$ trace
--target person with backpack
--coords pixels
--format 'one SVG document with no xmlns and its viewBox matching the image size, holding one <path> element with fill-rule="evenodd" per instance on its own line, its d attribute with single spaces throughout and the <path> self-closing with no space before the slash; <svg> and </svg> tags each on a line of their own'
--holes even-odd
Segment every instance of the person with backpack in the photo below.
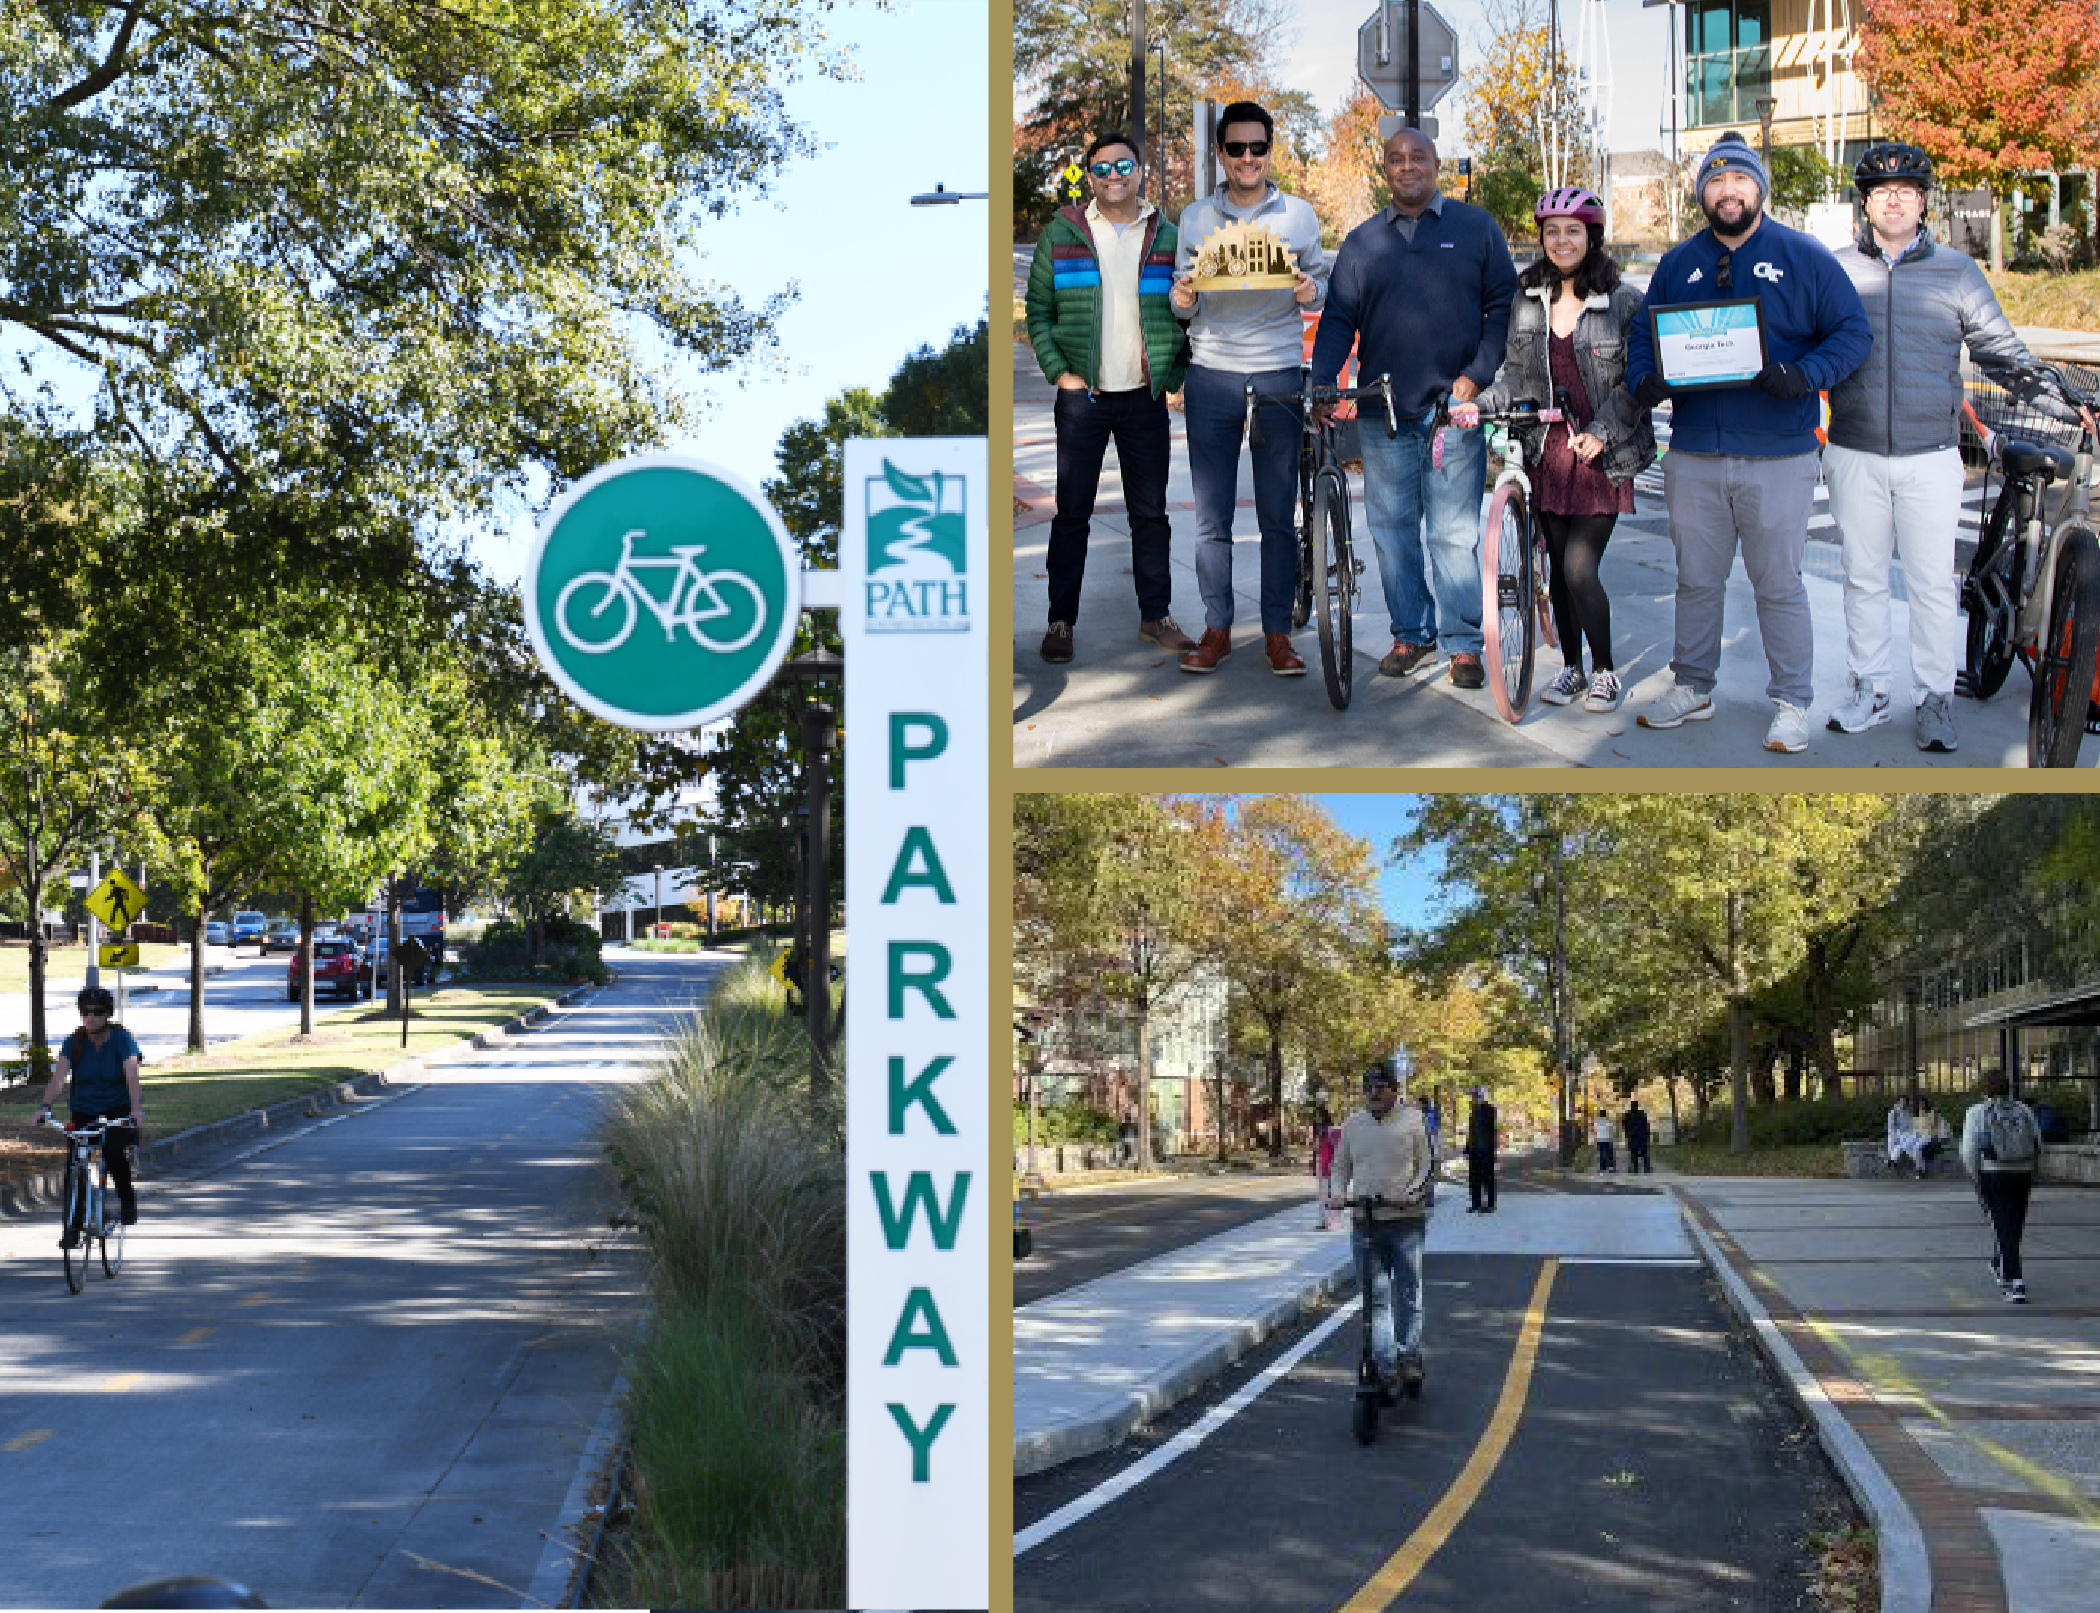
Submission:
<svg viewBox="0 0 2100 1613">
<path fill-rule="evenodd" d="M 62 1044 L 36 1120 L 39 1125 L 49 1122 L 52 1105 L 71 1076 L 70 1115 L 75 1127 L 116 1122 L 105 1135 L 103 1150 L 111 1178 L 117 1187 L 122 1223 L 133 1226 L 139 1218 L 128 1152 L 143 1131 L 143 1110 L 139 1076 L 141 1049 L 130 1031 L 112 1021 L 114 998 L 105 987 L 83 988 L 75 1001 L 83 1023 Z M 62 1247 L 75 1247 L 82 1229 L 69 1222 L 63 1232 Z"/>
<path fill-rule="evenodd" d="M 2030 1108 L 2010 1096 L 2010 1083 L 2002 1070 L 1991 1070 L 1983 1077 L 1984 1100 L 1970 1107 L 1965 1116 L 1959 1152 L 1994 1232 L 1994 1250 L 1989 1264 L 2006 1303 L 2023 1304 L 2029 1301 L 2019 1252 L 2029 1199 L 2042 1148 L 2040 1129 Z"/>
</svg>

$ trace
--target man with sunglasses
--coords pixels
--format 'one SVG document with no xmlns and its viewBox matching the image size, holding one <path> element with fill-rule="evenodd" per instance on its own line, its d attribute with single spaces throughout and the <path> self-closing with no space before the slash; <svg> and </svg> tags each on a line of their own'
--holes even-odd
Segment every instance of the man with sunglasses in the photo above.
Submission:
<svg viewBox="0 0 2100 1613">
<path fill-rule="evenodd" d="M 1832 511 L 1842 534 L 1848 696 L 1827 721 L 1832 731 L 1856 733 L 1890 720 L 1890 562 L 1900 556 L 1905 581 L 1916 744 L 1922 750 L 1951 753 L 1958 745 L 1952 718 L 1959 626 L 1955 555 L 1964 473 L 1958 446 L 1963 347 L 1984 372 L 2000 377 L 2034 360 L 2007 320 L 1980 268 L 1962 252 L 1934 242 L 1923 226 L 1934 169 L 1926 153 L 1914 145 L 1889 141 L 1869 147 L 1855 168 L 1855 186 L 1865 206 L 1866 227 L 1836 258 L 1861 295 L 1874 338 L 1867 361 L 1831 392 L 1829 442 L 1823 461 Z"/>
<path fill-rule="evenodd" d="M 1106 449 L 1114 441 L 1129 517 L 1132 569 L 1140 615 L 1139 636 L 1176 655 L 1194 644 L 1170 616 L 1170 524 L 1165 505 L 1172 443 L 1165 395 L 1181 388 L 1188 361 L 1188 337 L 1167 303 L 1177 243 L 1175 227 L 1141 197 L 1144 165 L 1131 137 L 1110 133 L 1094 140 L 1083 159 L 1092 199 L 1060 209 L 1042 234 L 1033 255 L 1025 303 L 1030 338 L 1043 374 L 1058 388 L 1053 407 L 1057 446 L 1056 507 L 1048 547 L 1049 621 L 1040 654 L 1053 665 L 1071 661 L 1090 527 Z"/>
<path fill-rule="evenodd" d="M 144 1124 L 139 1080 L 140 1048 L 127 1029 L 111 1021 L 115 1002 L 107 988 L 91 987 L 80 992 L 76 1003 L 83 1023 L 62 1044 L 36 1120 L 40 1124 L 49 1121 L 51 1107 L 71 1076 L 70 1114 L 75 1126 L 92 1126 L 107 1121 L 122 1122 L 105 1135 L 103 1154 L 118 1192 L 122 1222 L 129 1226 L 139 1219 L 128 1153 Z M 81 1228 L 69 1224 L 64 1230 L 62 1246 L 75 1247 Z"/>
<path fill-rule="evenodd" d="M 1767 750 L 1796 754 L 1806 748 L 1813 687 L 1813 630 L 1801 568 L 1818 466 L 1819 390 L 1834 387 L 1866 360 L 1871 331 L 1853 283 L 1824 245 L 1763 215 L 1771 184 L 1765 164 L 1738 132 L 1721 134 L 1700 163 L 1692 192 L 1709 225 L 1662 257 L 1630 334 L 1625 382 L 1643 409 L 1673 398 L 1672 435 L 1664 465 L 1665 497 L 1677 567 L 1672 688 L 1637 715 L 1642 728 L 1668 729 L 1713 716 L 1727 583 L 1738 545 L 1753 589 L 1775 713 L 1763 743 Z M 1649 313 L 1655 307 L 1752 298 L 1761 303 L 1767 362 L 1751 383 L 1731 388 L 1672 389 L 1658 370 Z"/>
<path fill-rule="evenodd" d="M 1196 573 L 1205 609 L 1205 632 L 1179 663 L 1188 673 L 1212 673 L 1229 654 L 1235 602 L 1232 587 L 1232 533 L 1245 414 L 1244 387 L 1251 381 L 1257 392 L 1297 392 L 1304 358 L 1303 311 L 1318 309 L 1324 297 L 1329 268 L 1315 211 L 1302 198 L 1286 195 L 1268 178 L 1274 121 L 1262 106 L 1242 100 L 1222 109 L 1216 137 L 1226 178 L 1212 195 L 1194 200 L 1181 216 L 1173 309 L 1188 325 L 1192 357 L 1184 393 L 1184 415 L 1197 524 Z M 1264 428 L 1262 445 L 1251 448 L 1256 513 L 1260 534 L 1260 614 L 1267 664 L 1276 675 L 1302 676 L 1306 666 L 1289 639 L 1297 565 L 1296 512 L 1300 437 L 1279 418 Z M 1297 267 L 1292 287 L 1198 291 L 1187 282 L 1197 253 L 1219 228 L 1236 220 L 1265 226 L 1283 242 Z"/>
</svg>

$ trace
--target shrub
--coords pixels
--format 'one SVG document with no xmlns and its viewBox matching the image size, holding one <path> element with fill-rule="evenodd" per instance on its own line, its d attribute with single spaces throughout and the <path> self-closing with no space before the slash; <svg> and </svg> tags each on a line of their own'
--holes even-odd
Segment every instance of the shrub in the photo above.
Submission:
<svg viewBox="0 0 2100 1613">
<path fill-rule="evenodd" d="M 1819 1099 L 1750 1107 L 1747 1118 L 1752 1148 L 1764 1148 L 1881 1136 L 1890 1098 L 1872 1094 L 1859 1094 L 1835 1100 Z M 1684 1128 L 1688 1140 L 1702 1144 L 1726 1147 L 1731 1138 L 1731 1117 L 1725 1088 L 1701 1126 Z M 1950 1115 L 1950 1122 L 1958 1124 L 1959 1114 Z"/>
</svg>

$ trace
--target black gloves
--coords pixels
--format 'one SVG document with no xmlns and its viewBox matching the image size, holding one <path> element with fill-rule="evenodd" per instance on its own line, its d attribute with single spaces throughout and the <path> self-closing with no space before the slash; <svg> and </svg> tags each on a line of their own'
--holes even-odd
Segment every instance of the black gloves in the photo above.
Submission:
<svg viewBox="0 0 2100 1613">
<path fill-rule="evenodd" d="M 1670 385 L 1656 372 L 1652 372 L 1640 382 L 1633 395 L 1635 403 L 1643 409 L 1651 409 L 1672 396 Z"/>
<path fill-rule="evenodd" d="M 1773 360 L 1755 378 L 1755 385 L 1773 397 L 1781 399 L 1796 399 L 1806 396 L 1814 389 L 1807 375 L 1799 366 Z"/>
</svg>

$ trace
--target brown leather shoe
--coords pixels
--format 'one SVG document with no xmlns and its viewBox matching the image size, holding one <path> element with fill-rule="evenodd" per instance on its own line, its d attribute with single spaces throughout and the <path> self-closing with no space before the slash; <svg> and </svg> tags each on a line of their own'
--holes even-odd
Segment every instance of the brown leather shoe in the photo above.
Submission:
<svg viewBox="0 0 2100 1613">
<path fill-rule="evenodd" d="M 1141 621 L 1139 631 L 1141 639 L 1152 641 L 1168 652 L 1178 655 L 1195 647 L 1196 641 L 1188 637 L 1169 614 L 1158 619 Z"/>
<path fill-rule="evenodd" d="M 1412 644 L 1404 640 L 1396 640 L 1391 651 L 1380 661 L 1378 670 L 1381 675 L 1395 677 L 1404 676 L 1423 661 L 1434 655 L 1434 646 Z"/>
<path fill-rule="evenodd" d="M 1040 648 L 1041 659 L 1047 663 L 1058 664 L 1068 663 L 1073 659 L 1074 649 L 1073 625 L 1058 621 L 1051 621 Z"/>
<path fill-rule="evenodd" d="M 1182 655 L 1179 662 L 1181 669 L 1188 672 L 1211 673 L 1231 652 L 1229 631 L 1224 629 L 1206 629 L 1196 646 Z"/>
<path fill-rule="evenodd" d="M 1485 674 L 1480 656 L 1470 652 L 1456 652 L 1451 656 L 1450 669 L 1450 680 L 1455 687 L 1466 689 L 1477 689 L 1485 686 Z"/>
<path fill-rule="evenodd" d="M 1305 675 L 1306 664 L 1293 647 L 1288 635 L 1280 633 L 1264 634 L 1264 650 L 1272 672 L 1277 675 Z"/>
</svg>

